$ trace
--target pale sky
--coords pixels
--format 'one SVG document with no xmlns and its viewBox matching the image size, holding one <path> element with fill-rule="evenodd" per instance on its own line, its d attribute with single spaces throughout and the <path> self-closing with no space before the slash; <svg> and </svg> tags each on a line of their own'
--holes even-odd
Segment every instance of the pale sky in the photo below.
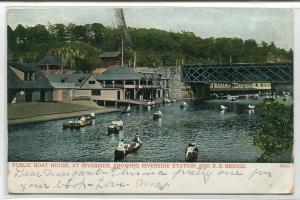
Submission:
<svg viewBox="0 0 300 200">
<path fill-rule="evenodd" d="M 254 39 L 259 43 L 262 41 L 269 42 L 274 41 L 277 46 L 287 49 L 293 48 L 293 11 L 290 9 L 272 9 L 262 8 L 258 9 L 252 8 L 166 8 L 124 8 L 126 22 L 129 27 L 152 28 L 156 28 L 176 32 L 186 31 L 193 32 L 202 38 L 213 37 L 238 37 L 244 39 Z M 36 7 L 33 9 L 12 9 L 8 11 L 8 25 L 14 27 L 19 24 L 26 26 L 34 26 L 37 24 L 42 24 L 47 25 L 48 21 L 52 24 L 59 23 L 67 24 L 72 23 L 78 24 L 99 23 L 106 25 L 111 26 L 115 23 L 114 10 L 110 8 L 92 7 L 85 7 L 81 8 L 75 7 L 40 8 Z"/>
</svg>

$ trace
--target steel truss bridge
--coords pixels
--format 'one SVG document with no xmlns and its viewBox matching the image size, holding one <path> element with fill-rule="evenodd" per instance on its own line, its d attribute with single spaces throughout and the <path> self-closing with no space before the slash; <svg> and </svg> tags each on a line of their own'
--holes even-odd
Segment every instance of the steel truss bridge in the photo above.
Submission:
<svg viewBox="0 0 300 200">
<path fill-rule="evenodd" d="M 203 65 L 201 64 L 183 65 L 181 69 L 181 76 L 183 82 L 189 84 L 194 84 L 201 83 L 205 84 L 214 83 L 263 83 L 272 83 L 293 84 L 293 63 L 274 63 L 252 64 L 223 64 Z"/>
</svg>

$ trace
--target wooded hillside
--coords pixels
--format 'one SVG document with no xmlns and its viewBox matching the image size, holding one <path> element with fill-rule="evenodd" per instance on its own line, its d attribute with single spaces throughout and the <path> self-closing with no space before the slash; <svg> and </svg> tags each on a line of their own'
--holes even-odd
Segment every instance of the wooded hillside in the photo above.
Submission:
<svg viewBox="0 0 300 200">
<path fill-rule="evenodd" d="M 185 32 L 175 33 L 157 29 L 135 28 L 128 28 L 132 43 L 131 49 L 135 50 L 137 54 L 137 66 L 146 66 L 150 67 L 167 66 L 178 64 L 178 59 L 183 59 L 184 63 L 229 63 L 230 61 L 234 63 L 246 63 L 279 62 L 292 61 L 293 57 L 293 53 L 292 49 L 288 50 L 276 47 L 275 43 L 258 42 L 252 39 L 244 40 L 237 38 L 201 38 L 190 32 Z M 62 60 L 68 64 L 85 71 L 89 71 L 100 65 L 98 56 L 101 52 L 108 51 L 121 51 L 121 31 L 117 29 L 103 25 L 99 23 L 82 25 L 68 24 L 70 25 L 59 24 L 37 25 L 33 27 L 26 27 L 19 25 L 13 30 L 8 25 L 8 47 L 9 59 L 16 61 L 29 62 L 36 62 L 44 56 L 48 54 L 53 55 L 58 55 Z M 133 55 L 125 41 L 125 52 L 124 50 L 125 63 L 132 63 Z"/>
</svg>

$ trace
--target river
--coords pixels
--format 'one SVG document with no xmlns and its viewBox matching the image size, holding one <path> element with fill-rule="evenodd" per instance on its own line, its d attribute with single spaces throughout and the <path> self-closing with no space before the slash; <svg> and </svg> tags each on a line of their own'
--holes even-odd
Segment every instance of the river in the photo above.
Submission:
<svg viewBox="0 0 300 200">
<path fill-rule="evenodd" d="M 76 118 L 36 123 L 17 125 L 11 125 L 7 128 L 9 133 L 8 138 L 9 147 L 8 150 L 8 157 L 9 161 L 49 161 L 53 162 L 58 161 L 79 162 L 113 162 L 113 152 L 120 139 L 124 138 L 126 142 L 130 142 L 135 134 L 139 134 L 144 145 L 137 152 L 127 155 L 124 162 L 184 162 L 184 156 L 187 145 L 191 142 L 195 142 L 199 149 L 198 162 L 255 162 L 262 152 L 257 146 L 253 145 L 253 139 L 252 135 L 257 133 L 257 126 L 261 119 L 260 114 L 260 101 L 254 100 L 239 100 L 235 102 L 229 102 L 225 100 L 210 100 L 206 101 L 189 101 L 187 108 L 180 108 L 180 102 L 173 103 L 151 108 L 142 106 L 134 107 L 134 111 L 129 114 L 112 113 L 97 115 L 93 125 L 82 128 L 79 130 L 63 130 L 62 123 Z M 124 129 L 122 133 L 113 135 L 107 135 L 107 128 L 111 121 L 120 119 L 124 121 Z M 152 114 L 159 109 L 163 112 L 163 118 L 159 120 L 152 120 Z M 229 107 L 224 113 L 217 109 L 221 104 Z M 249 103 L 256 106 L 255 110 L 251 113 L 247 108 Z"/>
</svg>

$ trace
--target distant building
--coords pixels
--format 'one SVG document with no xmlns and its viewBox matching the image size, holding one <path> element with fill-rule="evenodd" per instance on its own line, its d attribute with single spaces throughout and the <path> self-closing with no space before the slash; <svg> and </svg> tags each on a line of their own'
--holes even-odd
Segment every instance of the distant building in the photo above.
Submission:
<svg viewBox="0 0 300 200">
<path fill-rule="evenodd" d="M 262 92 L 270 91 L 271 89 L 271 83 L 211 83 L 210 86 L 210 91 L 215 93 L 224 94 L 256 94 Z"/>
<path fill-rule="evenodd" d="M 60 58 L 58 56 L 46 55 L 37 63 L 37 65 L 41 70 L 46 71 L 55 71 L 59 70 L 64 71 L 70 69 L 70 67 L 62 62 Z"/>
<path fill-rule="evenodd" d="M 16 63 L 8 63 L 7 72 L 8 97 L 8 103 L 30 102 L 43 101 L 53 101 L 53 87 L 45 76 L 41 71 L 36 65 L 37 64 L 27 63 L 22 64 Z"/>
<path fill-rule="evenodd" d="M 101 60 L 101 64 L 100 68 L 106 68 L 110 67 L 114 65 L 121 65 L 122 63 L 122 53 L 117 51 L 118 52 L 104 52 L 99 55 L 99 57 Z"/>
</svg>

